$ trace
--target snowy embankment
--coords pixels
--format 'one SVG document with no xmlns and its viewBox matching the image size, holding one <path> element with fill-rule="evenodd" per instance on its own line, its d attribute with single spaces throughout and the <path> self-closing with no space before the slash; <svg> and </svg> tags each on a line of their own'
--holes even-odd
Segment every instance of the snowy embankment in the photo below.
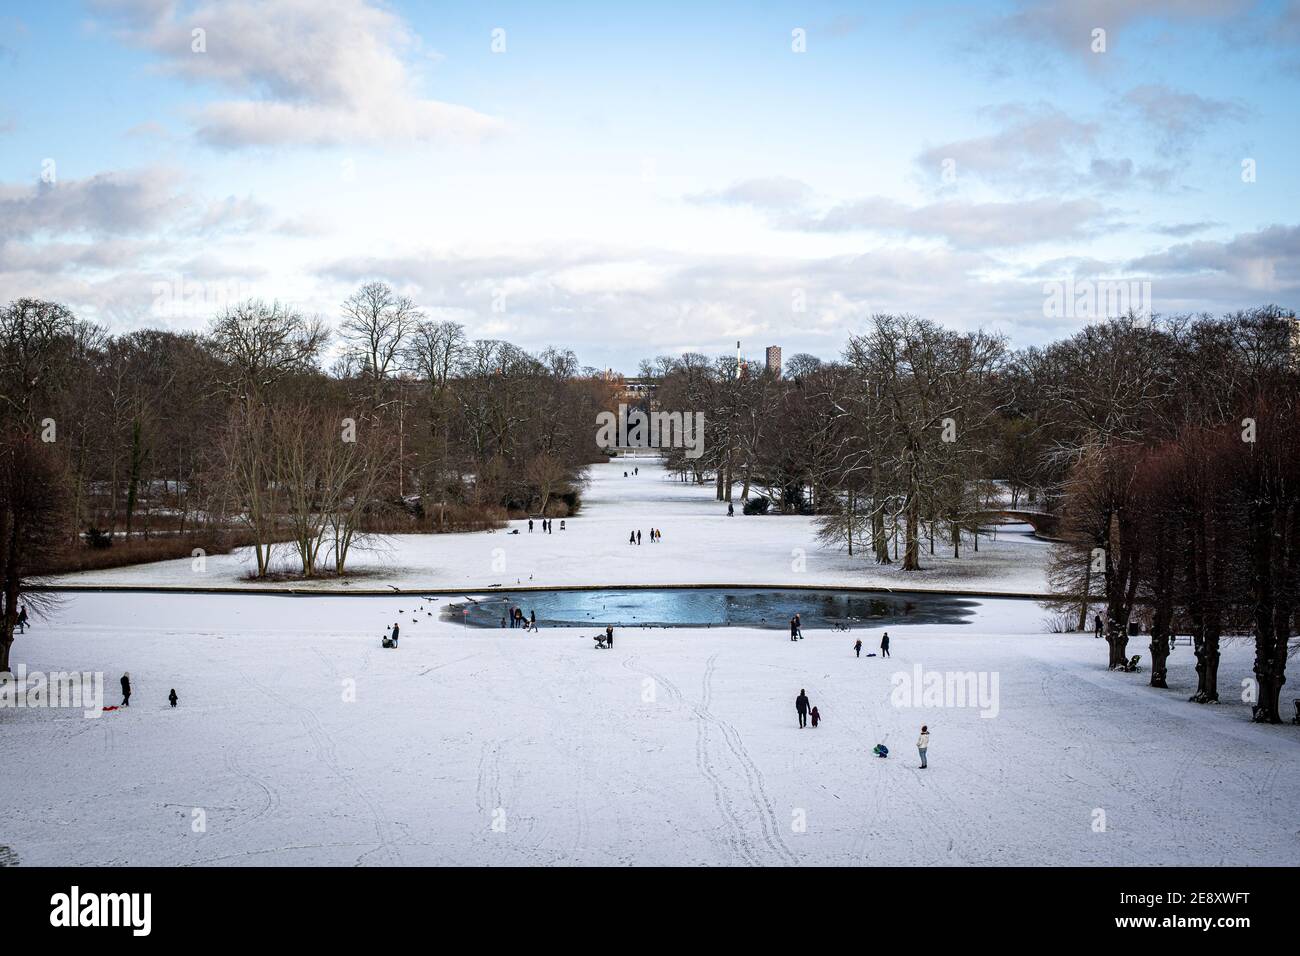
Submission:
<svg viewBox="0 0 1300 956">
<path fill-rule="evenodd" d="M 522 632 L 456 628 L 409 598 L 78 594 L 16 642 L 16 660 L 41 670 L 103 670 L 111 694 L 125 669 L 136 687 L 131 707 L 88 719 L 78 711 L 0 710 L 0 795 L 5 807 L 0 856 L 26 864 L 1013 864 L 1299 864 L 1300 738 L 1297 728 L 1252 726 L 1241 702 L 1205 708 L 1185 702 L 1194 681 L 1188 649 L 1174 652 L 1168 692 L 1145 687 L 1147 675 L 1106 673 L 1101 643 L 1089 637 L 1036 635 L 1042 612 L 1029 602 L 984 601 L 971 625 L 891 628 L 893 658 L 855 658 L 850 645 L 857 635 L 874 652 L 880 632 L 813 632 L 796 644 L 777 631 L 624 629 L 612 651 L 593 651 L 589 630 Z M 891 677 L 924 672 L 975 672 L 998 681 L 993 707 L 903 706 L 891 698 Z M 1225 650 L 1219 685 L 1229 691 L 1250 673 L 1250 648 L 1235 644 Z M 792 702 L 802 686 L 825 719 L 818 729 L 799 729 Z M 922 722 L 931 726 L 930 768 L 921 772 L 913 745 Z M 382 627 L 403 620 L 401 649 L 380 649 Z M 891 758 L 873 759 L 868 750 L 883 739 Z M 181 706 L 166 706 L 174 686 Z"/>
<path fill-rule="evenodd" d="M 964 541 L 960 560 L 940 541 L 934 556 L 924 554 L 925 571 L 907 573 L 818 543 L 813 518 L 798 516 L 742 516 L 727 517 L 725 504 L 714 500 L 712 487 L 675 483 L 655 459 L 634 459 L 593 466 L 582 512 L 549 535 L 542 534 L 539 521 L 530 535 L 525 521 L 516 521 L 496 532 L 389 536 L 349 560 L 354 577 L 273 583 L 327 590 L 395 587 L 425 590 L 530 586 L 709 584 L 887 587 L 1042 595 L 1048 591 L 1044 571 L 1049 545 L 1020 524 L 998 528 L 994 539 L 981 538 L 978 554 Z M 66 575 L 55 580 L 64 584 L 144 585 L 195 587 L 257 584 L 245 580 L 253 565 L 250 549 L 208 557 L 199 571 L 189 559 Z M 650 544 L 649 528 L 662 530 L 662 542 Z M 642 530 L 642 545 L 629 544 L 629 533 Z M 279 558 L 286 569 L 292 564 L 286 547 Z M 635 466 L 641 474 L 623 478 Z"/>
</svg>

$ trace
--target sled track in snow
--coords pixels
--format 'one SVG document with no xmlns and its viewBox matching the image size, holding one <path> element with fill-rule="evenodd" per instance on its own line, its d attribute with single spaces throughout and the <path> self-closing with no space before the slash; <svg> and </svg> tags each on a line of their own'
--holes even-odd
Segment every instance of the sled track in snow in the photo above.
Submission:
<svg viewBox="0 0 1300 956">
<path fill-rule="evenodd" d="M 745 777 L 750 797 L 754 804 L 761 837 L 768 850 L 782 861 L 788 863 L 798 863 L 798 858 L 782 840 L 773 804 L 765 788 L 763 776 L 747 751 L 739 734 L 731 724 L 711 712 L 712 682 L 718 655 L 714 654 L 708 659 L 703 679 L 703 692 L 701 702 L 695 710 L 699 718 L 707 757 L 707 730 L 711 727 L 717 729 L 729 754 L 735 759 Z"/>
<path fill-rule="evenodd" d="M 390 864 L 399 865 L 403 864 L 399 843 L 392 832 L 390 823 L 384 818 L 375 802 L 339 765 L 334 744 L 313 710 L 290 701 L 269 687 L 257 681 L 245 672 L 240 672 L 249 684 L 297 715 L 312 744 L 315 756 L 355 798 L 364 806 L 375 827 L 377 845 L 358 856 L 354 865 L 361 865 L 368 856 L 383 851 L 386 855 Z"/>
</svg>

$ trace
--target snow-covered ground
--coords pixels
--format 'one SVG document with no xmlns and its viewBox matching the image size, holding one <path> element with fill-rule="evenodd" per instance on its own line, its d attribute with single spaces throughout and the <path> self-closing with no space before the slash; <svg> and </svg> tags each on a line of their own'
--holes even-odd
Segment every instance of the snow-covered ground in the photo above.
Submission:
<svg viewBox="0 0 1300 956">
<path fill-rule="evenodd" d="M 594 651 L 588 630 L 523 632 L 457 628 L 408 597 L 78 594 L 17 641 L 16 660 L 38 670 L 103 670 L 111 693 L 124 669 L 134 678 L 133 706 L 91 719 L 67 710 L 0 710 L 0 858 L 27 864 L 1150 864 L 1299 864 L 1300 728 L 1251 725 L 1243 703 L 1204 707 L 1185 702 L 1194 682 L 1189 649 L 1176 649 L 1168 692 L 1145 687 L 1147 675 L 1107 673 L 1101 643 L 1089 637 L 1035 634 L 1043 613 L 1030 602 L 986 600 L 969 626 L 892 628 L 892 659 L 853 657 L 850 634 L 818 631 L 793 644 L 780 631 L 716 630 L 621 630 L 613 651 Z M 903 706 L 891 698 L 891 678 L 915 669 L 997 675 L 997 696 L 983 707 Z M 1229 694 L 1250 671 L 1250 648 L 1231 645 L 1224 655 L 1220 684 Z M 803 686 L 825 719 L 818 729 L 799 729 L 792 701 Z M 921 723 L 931 726 L 930 769 L 920 771 L 913 746 Z M 381 650 L 378 634 L 399 616 L 404 624 L 400 650 Z M 884 761 L 868 753 L 882 739 L 893 751 Z M 868 650 L 875 650 L 879 631 L 861 631 Z M 173 686 L 181 706 L 166 706 Z"/>
<path fill-rule="evenodd" d="M 17 641 L 14 662 L 39 671 L 102 671 L 111 697 L 124 670 L 133 674 L 133 706 L 88 719 L 79 709 L 0 709 L 0 859 L 28 864 L 1085 864 L 1299 864 L 1300 728 L 1252 726 L 1240 701 L 1204 708 L 1185 702 L 1195 681 L 1188 647 L 1175 651 L 1168 692 L 1146 687 L 1147 674 L 1108 673 L 1101 641 L 1045 634 L 1047 613 L 1031 601 L 982 599 L 970 624 L 895 626 L 891 659 L 852 656 L 855 636 L 875 652 L 880 630 L 813 632 L 794 644 L 780 631 L 740 629 L 620 630 L 613 651 L 594 651 L 589 630 L 470 630 L 438 619 L 438 602 L 411 596 L 77 593 Z M 843 584 L 1041 592 L 1044 542 L 1005 530 L 960 561 L 933 558 L 934 569 L 912 577 L 817 547 L 808 518 L 728 518 L 708 490 L 674 484 L 644 459 L 639 477 L 623 479 L 623 463 L 595 468 L 585 511 L 556 533 L 407 536 L 369 562 L 381 571 L 355 586 L 671 583 Z M 246 569 L 235 556 L 210 559 L 202 576 L 183 561 L 81 575 L 82 580 L 183 585 L 236 583 Z M 894 696 L 897 675 L 911 679 L 970 674 L 989 696 L 976 702 Z M 1251 649 L 1237 644 L 1224 653 L 1220 683 L 1228 698 L 1250 672 Z M 803 687 L 825 719 L 817 729 L 799 729 L 792 702 Z M 918 770 L 914 742 L 922 723 L 931 726 L 930 769 Z M 404 626 L 400 650 L 381 650 L 378 635 L 399 618 Z M 662 528 L 662 544 L 628 545 L 630 529 Z M 894 753 L 883 761 L 869 753 L 882 740 Z"/>
<path fill-rule="evenodd" d="M 1049 544 L 1032 536 L 1027 525 L 998 527 L 995 539 L 981 538 L 978 554 L 964 541 L 961 558 L 953 559 L 946 543 L 936 540 L 936 555 L 924 555 L 926 570 L 905 574 L 895 565 L 882 568 L 863 557 L 818 544 L 812 517 L 741 515 L 727 518 L 725 505 L 714 500 L 712 488 L 673 482 L 656 459 L 642 458 L 593 466 L 581 514 L 566 520 L 566 530 L 542 535 L 539 522 L 529 535 L 526 522 L 513 521 L 508 529 L 487 533 L 389 536 L 351 559 L 352 570 L 366 573 L 345 581 L 329 578 L 301 586 L 325 588 L 488 588 L 497 585 L 735 584 L 900 587 L 1039 594 L 1048 592 L 1044 570 Z M 241 585 L 253 566 L 251 551 L 244 548 L 229 555 L 208 557 L 201 572 L 187 559 L 68 575 L 58 580 L 72 584 L 136 584 L 195 587 Z M 644 533 L 640 547 L 628 544 L 629 532 L 639 529 Z M 647 534 L 652 526 L 662 530 L 662 542 L 651 545 Z M 287 568 L 292 562 L 286 547 L 281 558 Z M 632 467 L 640 468 L 637 477 L 622 477 Z"/>
</svg>

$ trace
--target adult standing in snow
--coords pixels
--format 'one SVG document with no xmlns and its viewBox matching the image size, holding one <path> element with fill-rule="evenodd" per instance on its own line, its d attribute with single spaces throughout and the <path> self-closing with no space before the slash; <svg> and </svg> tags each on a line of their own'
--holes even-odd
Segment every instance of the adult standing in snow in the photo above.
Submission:
<svg viewBox="0 0 1300 956">
<path fill-rule="evenodd" d="M 641 531 L 638 529 L 636 532 L 636 544 L 640 546 L 642 538 Z"/>
<path fill-rule="evenodd" d="M 855 641 L 854 648 L 856 657 L 860 658 L 862 643 L 860 639 Z"/>
<path fill-rule="evenodd" d="M 793 616 L 790 620 L 790 641 L 797 641 L 797 625 L 796 620 Z"/>
<path fill-rule="evenodd" d="M 801 618 L 800 614 L 796 612 L 793 619 L 796 635 L 802 641 L 803 637 L 801 630 Z"/>
<path fill-rule="evenodd" d="M 630 535 L 629 540 L 630 545 L 636 545 L 636 534 L 634 530 Z"/>
<path fill-rule="evenodd" d="M 1095 638 L 1099 639 L 1102 637 L 1103 627 L 1102 619 L 1100 614 L 1095 614 L 1094 621 Z"/>
<path fill-rule="evenodd" d="M 926 769 L 928 765 L 927 762 L 927 754 L 929 739 L 928 727 L 923 724 L 917 743 L 918 750 L 921 762 L 920 769 Z"/>
<path fill-rule="evenodd" d="M 810 706 L 809 700 L 806 694 L 806 690 L 801 688 L 800 693 L 797 697 L 795 703 L 800 729 L 806 727 L 807 721 L 807 717 Z"/>
<path fill-rule="evenodd" d="M 394 647 L 397 646 L 400 628 L 398 622 L 393 623 L 391 637 Z"/>
<path fill-rule="evenodd" d="M 882 657 L 890 657 L 889 649 L 890 643 L 889 634 L 885 632 L 882 639 L 881 646 Z"/>
<path fill-rule="evenodd" d="M 24 634 L 28 619 L 28 614 L 24 605 L 20 605 L 20 607 L 16 622 L 19 632 Z"/>
<path fill-rule="evenodd" d="M 528 521 L 528 533 L 532 533 L 534 529 L 534 520 L 530 517 Z"/>
<path fill-rule="evenodd" d="M 536 633 L 538 630 L 536 620 L 535 609 L 530 610 L 529 623 L 529 630 Z"/>
<path fill-rule="evenodd" d="M 614 630 L 611 624 L 606 626 L 606 637 L 609 648 L 613 649 L 614 641 Z"/>
<path fill-rule="evenodd" d="M 728 516 L 734 516 L 734 506 L 732 503 L 728 503 L 728 507 L 727 512 Z"/>
<path fill-rule="evenodd" d="M 129 672 L 125 672 L 120 680 L 120 683 L 123 695 L 123 700 L 121 706 L 125 707 L 129 706 L 129 698 L 131 694 L 131 686 Z"/>
</svg>

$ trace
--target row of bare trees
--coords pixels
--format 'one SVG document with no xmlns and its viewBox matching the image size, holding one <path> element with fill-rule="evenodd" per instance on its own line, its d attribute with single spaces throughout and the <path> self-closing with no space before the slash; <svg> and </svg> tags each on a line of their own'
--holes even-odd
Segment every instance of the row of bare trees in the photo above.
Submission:
<svg viewBox="0 0 1300 956">
<path fill-rule="evenodd" d="M 293 554 L 297 574 L 342 573 L 353 550 L 372 532 L 491 526 L 512 510 L 566 515 L 578 507 L 583 466 L 603 456 L 595 444 L 595 413 L 608 406 L 612 388 L 602 375 L 580 367 L 572 353 L 551 349 L 536 355 L 498 340 L 470 340 L 457 323 L 430 319 L 383 283 L 367 283 L 341 304 L 336 333 L 324 321 L 280 302 L 244 301 L 222 311 L 201 334 L 149 330 L 114 336 L 55 303 L 20 299 L 0 309 L 0 421 L 39 441 L 57 463 L 69 512 L 58 528 L 69 548 L 80 547 L 86 536 L 124 551 L 144 538 L 155 542 L 158 557 L 187 554 L 184 538 L 233 530 L 253 546 L 255 575 L 273 573 L 273 548 Z"/>
<path fill-rule="evenodd" d="M 959 557 L 964 540 L 978 549 L 980 530 L 997 512 L 1028 512 L 1057 538 L 1048 577 L 1079 630 L 1101 617 L 1111 668 L 1126 663 L 1131 621 L 1150 629 L 1151 684 L 1165 687 L 1168 650 L 1174 633 L 1191 635 L 1198 662 L 1197 701 L 1216 701 L 1220 636 L 1234 633 L 1255 640 L 1259 720 L 1276 720 L 1296 612 L 1300 553 L 1300 337 L 1294 312 L 1271 306 L 1222 316 L 1124 317 L 1094 324 L 1046 347 L 1010 352 L 996 336 L 953 331 L 912 316 L 876 315 L 832 363 L 796 354 L 779 377 L 733 359 L 688 355 L 642 363 L 641 376 L 657 381 L 660 406 L 703 409 L 707 417 L 706 455 L 696 460 L 670 449 L 667 459 L 685 481 L 713 482 L 720 501 L 763 495 L 780 511 L 816 514 L 822 540 L 876 561 L 916 571 L 941 540 Z"/>
<path fill-rule="evenodd" d="M 1136 620 L 1149 628 L 1150 685 L 1167 687 L 1167 658 L 1175 634 L 1189 634 L 1197 661 L 1198 687 L 1192 699 L 1203 703 L 1219 700 L 1218 671 L 1221 637 L 1242 636 L 1255 642 L 1254 683 L 1247 690 L 1258 720 L 1276 722 L 1282 718 L 1280 701 L 1300 590 L 1300 343 L 1293 314 L 1267 307 L 1222 318 L 1181 319 L 1154 326 L 1128 325 L 1111 330 L 1113 349 L 1147 363 L 1147 376 L 1110 389 L 1114 407 L 1083 402 L 1084 382 L 1059 381 L 1058 390 L 1081 396 L 1071 407 L 1086 410 L 1074 423 L 1080 437 L 1071 456 L 1067 446 L 1055 446 L 1052 456 L 1069 460 L 1061 484 L 1062 539 L 1050 574 L 1057 589 L 1082 596 L 1076 603 L 1081 625 L 1088 615 L 1088 593 L 1097 594 L 1112 669 L 1127 660 L 1130 623 Z"/>
</svg>

